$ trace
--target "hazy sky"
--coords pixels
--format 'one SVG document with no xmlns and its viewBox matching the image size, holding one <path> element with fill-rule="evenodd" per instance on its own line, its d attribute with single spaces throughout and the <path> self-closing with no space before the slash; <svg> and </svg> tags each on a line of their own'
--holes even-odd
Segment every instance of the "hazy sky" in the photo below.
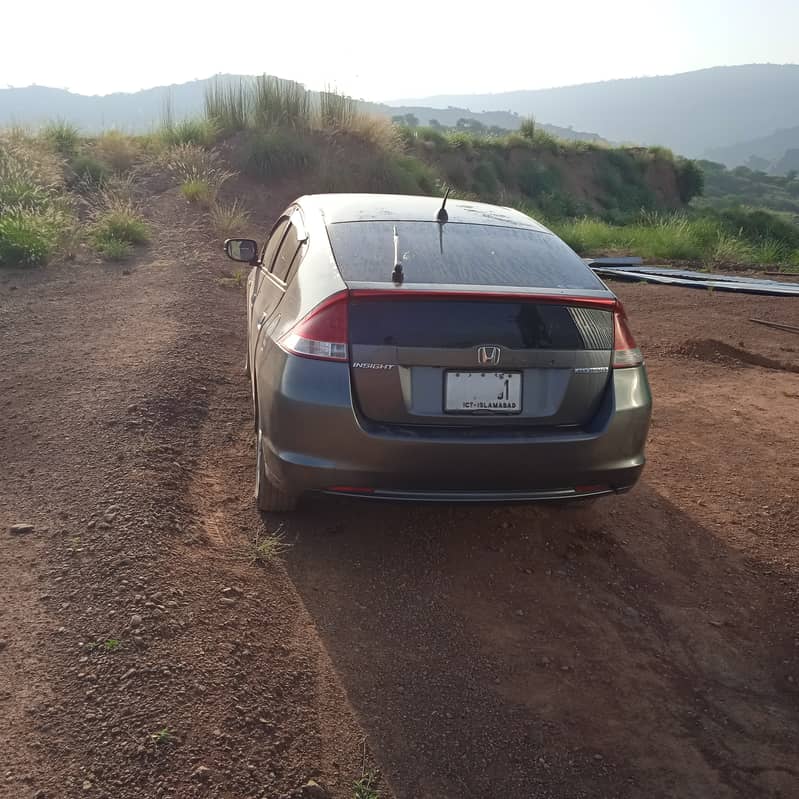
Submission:
<svg viewBox="0 0 799 799">
<path fill-rule="evenodd" d="M 218 73 L 269 74 L 296 79 L 315 89 L 330 85 L 360 98 L 384 100 L 441 93 L 489 92 L 556 86 L 614 78 L 673 73 L 717 65 L 759 62 L 792 63 L 799 61 L 799 0 L 674 0 L 654 4 L 645 0 L 593 0 L 502 1 L 406 0 L 390 3 L 337 0 L 275 3 L 232 0 L 185 2 L 142 0 L 124 2 L 85 0 L 29 0 L 4 3 L 0 36 L 0 87 L 36 84 L 69 88 L 74 92 L 103 94 L 182 82 Z"/>
</svg>

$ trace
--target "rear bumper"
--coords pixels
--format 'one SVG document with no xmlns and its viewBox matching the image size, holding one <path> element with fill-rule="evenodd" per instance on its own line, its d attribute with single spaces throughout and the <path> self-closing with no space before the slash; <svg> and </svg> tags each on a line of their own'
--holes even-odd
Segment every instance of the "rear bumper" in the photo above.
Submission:
<svg viewBox="0 0 799 799">
<path fill-rule="evenodd" d="M 616 370 L 599 410 L 589 427 L 551 430 L 464 430 L 385 426 L 363 419 L 353 407 L 348 365 L 309 360 L 275 352 L 272 357 L 285 357 L 284 369 L 262 370 L 280 383 L 258 387 L 264 435 L 266 465 L 271 477 L 286 490 L 300 492 L 312 490 L 388 499 L 449 502 L 466 501 L 524 501 L 569 499 L 627 490 L 636 482 L 644 465 L 644 450 L 651 409 L 651 397 L 644 367 Z"/>
</svg>

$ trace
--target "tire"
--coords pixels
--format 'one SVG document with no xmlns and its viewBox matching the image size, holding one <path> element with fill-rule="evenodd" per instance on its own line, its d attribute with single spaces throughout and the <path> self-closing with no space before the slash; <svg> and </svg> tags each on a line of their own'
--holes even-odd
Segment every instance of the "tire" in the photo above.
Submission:
<svg viewBox="0 0 799 799">
<path fill-rule="evenodd" d="M 258 509 L 265 512 L 289 512 L 295 510 L 297 503 L 297 496 L 282 490 L 273 483 L 266 472 L 263 454 L 263 436 L 259 423 L 257 427 L 256 450 L 256 467 L 255 496 Z"/>
</svg>

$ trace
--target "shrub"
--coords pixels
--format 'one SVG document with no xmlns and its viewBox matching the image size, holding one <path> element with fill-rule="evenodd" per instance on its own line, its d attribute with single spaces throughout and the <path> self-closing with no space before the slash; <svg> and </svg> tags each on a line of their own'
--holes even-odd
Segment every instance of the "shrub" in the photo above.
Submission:
<svg viewBox="0 0 799 799">
<path fill-rule="evenodd" d="M 78 128 L 74 125 L 63 120 L 57 120 L 49 123 L 42 128 L 41 134 L 44 140 L 48 142 L 55 151 L 61 155 L 68 157 L 74 155 L 77 151 L 80 136 Z"/>
<path fill-rule="evenodd" d="M 125 173 L 132 167 L 141 154 L 141 150 L 135 139 L 115 130 L 111 130 L 100 136 L 94 144 L 93 149 L 98 159 L 117 173 Z"/>
<path fill-rule="evenodd" d="M 44 146 L 37 140 L 14 134 L 0 137 L 0 214 L 8 207 L 21 207 L 29 209 L 44 208 L 60 190 L 63 184 L 63 163 L 48 147 Z"/>
<path fill-rule="evenodd" d="M 73 185 L 80 182 L 93 186 L 101 186 L 109 176 L 109 171 L 106 165 L 88 153 L 83 153 L 74 157 L 69 163 L 69 168 L 72 173 L 72 178 L 70 182 Z"/>
<path fill-rule="evenodd" d="M 686 204 L 695 197 L 702 195 L 704 188 L 704 174 L 701 168 L 696 161 L 685 159 L 678 159 L 676 166 L 676 174 L 678 190 L 681 201 Z"/>
</svg>

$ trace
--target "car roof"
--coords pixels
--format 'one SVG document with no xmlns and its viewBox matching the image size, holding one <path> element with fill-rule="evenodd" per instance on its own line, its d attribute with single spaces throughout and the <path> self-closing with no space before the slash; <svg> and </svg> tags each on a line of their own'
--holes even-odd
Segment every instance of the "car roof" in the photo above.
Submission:
<svg viewBox="0 0 799 799">
<path fill-rule="evenodd" d="M 321 213 L 327 225 L 349 222 L 382 221 L 395 221 L 399 222 L 422 221 L 435 222 L 443 197 L 382 194 L 319 194 L 303 196 L 295 204 L 308 211 L 314 209 Z M 548 233 L 546 228 L 527 215 L 514 209 L 477 202 L 450 199 L 446 203 L 449 223 L 467 223 L 527 229 Z"/>
</svg>

